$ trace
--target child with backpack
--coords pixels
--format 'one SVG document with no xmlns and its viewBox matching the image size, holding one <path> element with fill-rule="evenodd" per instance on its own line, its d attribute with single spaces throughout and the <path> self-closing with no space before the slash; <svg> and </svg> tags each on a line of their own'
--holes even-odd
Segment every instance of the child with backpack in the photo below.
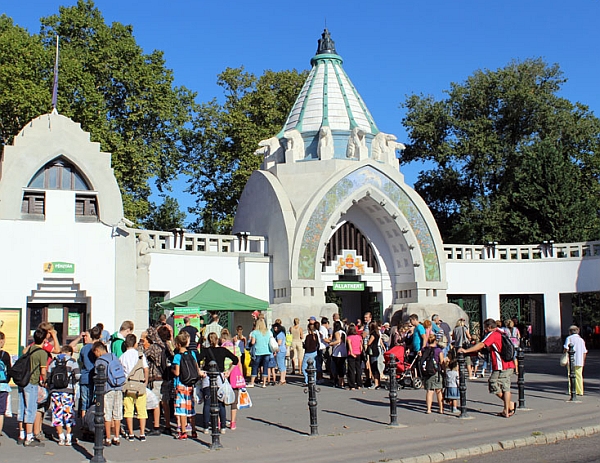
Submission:
<svg viewBox="0 0 600 463">
<path fill-rule="evenodd" d="M 138 415 L 140 430 L 139 441 L 146 442 L 145 427 L 148 416 L 146 406 L 146 386 L 148 382 L 148 365 L 146 357 L 142 352 L 138 350 L 137 337 L 133 334 L 127 334 L 124 344 L 127 351 L 119 358 L 128 381 L 124 384 L 124 396 L 123 400 L 124 408 L 124 416 L 126 421 L 128 432 L 127 440 L 131 442 L 135 440 L 133 428 L 134 407 Z"/>
<path fill-rule="evenodd" d="M 8 383 L 8 370 L 11 366 L 11 358 L 7 351 L 3 350 L 5 342 L 5 334 L 0 331 L 0 437 L 3 431 L 4 417 L 7 410 L 7 406 L 11 389 Z"/>
<path fill-rule="evenodd" d="M 104 409 L 105 433 L 104 446 L 120 445 L 120 428 L 123 417 L 123 387 L 126 381 L 126 377 L 121 363 L 116 355 L 108 352 L 105 344 L 100 341 L 96 341 L 93 345 L 92 350 L 97 359 L 95 365 L 95 370 L 97 375 L 99 365 L 103 365 L 106 369 L 106 375 L 107 379 L 105 384 Z M 114 432 L 114 436 L 111 440 L 111 438 Z"/>
<path fill-rule="evenodd" d="M 443 350 L 437 344 L 437 339 L 435 334 L 432 332 L 427 340 L 428 344 L 421 352 L 421 358 L 420 360 L 422 373 L 424 380 L 426 392 L 426 413 L 431 414 L 434 394 L 436 395 L 440 414 L 444 414 L 443 397 L 443 385 L 442 366 L 444 362 Z"/>
<path fill-rule="evenodd" d="M 74 384 L 80 379 L 80 371 L 77 362 L 72 358 L 73 352 L 73 348 L 67 344 L 61 348 L 61 353 L 55 358 L 51 362 L 48 367 L 48 382 L 50 393 L 52 415 L 52 426 L 56 428 L 59 446 L 72 446 L 72 428 L 75 424 Z"/>
<path fill-rule="evenodd" d="M 172 361 L 172 372 L 174 376 L 173 383 L 176 395 L 174 413 L 176 417 L 178 431 L 176 439 L 180 440 L 184 440 L 188 438 L 187 432 L 188 428 L 188 416 L 191 423 L 190 429 L 192 438 L 197 438 L 197 433 L 195 427 L 195 416 L 194 387 L 202 373 L 199 368 L 198 361 L 195 352 L 188 350 L 190 339 L 188 332 L 182 331 L 175 339 L 175 344 L 177 351 Z"/>
<path fill-rule="evenodd" d="M 455 349 L 453 348 L 448 353 L 448 357 L 446 358 L 445 383 L 445 397 L 447 404 L 452 407 L 452 413 L 458 413 L 458 400 L 460 399 L 458 363 Z"/>
</svg>

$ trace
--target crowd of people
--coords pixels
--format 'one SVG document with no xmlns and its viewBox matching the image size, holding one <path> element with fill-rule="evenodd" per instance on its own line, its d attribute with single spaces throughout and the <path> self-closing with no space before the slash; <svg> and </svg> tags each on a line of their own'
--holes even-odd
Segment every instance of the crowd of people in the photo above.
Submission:
<svg viewBox="0 0 600 463">
<path fill-rule="evenodd" d="M 42 430 L 43 417 L 48 410 L 55 433 L 53 437 L 60 446 L 72 446 L 74 425 L 80 421 L 84 435 L 94 431 L 93 423 L 96 376 L 102 364 L 106 372 L 104 404 L 104 446 L 120 445 L 121 439 L 144 442 L 147 436 L 171 435 L 180 440 L 197 437 L 198 432 L 211 433 L 210 411 L 211 397 L 208 364 L 215 361 L 219 374 L 218 385 L 228 382 L 233 390 L 233 400 L 219 402 L 218 433 L 236 429 L 238 400 L 248 387 L 286 386 L 288 371 L 303 378 L 303 385 L 308 385 L 308 365 L 311 358 L 316 368 L 316 383 L 349 390 L 380 389 L 385 375 L 384 353 L 401 345 L 406 356 L 398 361 L 411 366 L 422 380 L 426 394 L 426 413 L 431 413 L 436 398 L 439 414 L 448 409 L 458 414 L 458 353 L 464 352 L 470 380 L 489 373 L 489 391 L 502 399 L 503 408 L 499 415 L 508 418 L 516 412 L 516 404 L 511 401 L 511 377 L 517 367 L 516 359 L 502 359 L 502 337 L 506 336 L 517 347 L 520 343 L 520 334 L 513 320 L 499 321 L 488 319 L 483 323 L 484 335 L 482 340 L 470 332 L 464 319 L 459 319 L 453 329 L 437 315 L 421 322 L 415 314 L 393 326 L 373 320 L 370 311 L 355 322 L 340 318 L 339 312 L 332 314 L 332 324 L 327 317 L 310 317 L 304 326 L 297 317 L 287 331 L 279 318 L 268 328 L 263 312 L 253 312 L 253 328 L 246 338 L 242 325 L 236 327 L 235 335 L 220 325 L 218 314 L 211 315 L 211 323 L 196 329 L 187 316 L 177 334 L 162 314 L 157 325 L 148 327 L 137 339 L 132 321 L 124 321 L 112 336 L 100 323 L 82 333 L 69 344 L 61 346 L 51 323 L 41 323 L 33 334 L 33 341 L 14 365 L 4 348 L 5 336 L 0 331 L 0 360 L 18 385 L 19 407 L 17 416 L 19 432 L 18 443 L 28 447 L 41 447 L 47 439 Z M 587 350 L 581 344 L 577 327 L 571 327 L 565 350 L 569 343 L 576 345 L 577 394 L 584 394 L 581 372 Z M 10 402 L 8 378 L 0 376 L 0 434 L 5 413 Z M 20 379 L 17 365 L 23 358 L 29 363 L 28 376 Z M 204 403 L 200 427 L 196 422 L 196 404 Z M 137 436 L 133 418 L 137 417 Z"/>
</svg>

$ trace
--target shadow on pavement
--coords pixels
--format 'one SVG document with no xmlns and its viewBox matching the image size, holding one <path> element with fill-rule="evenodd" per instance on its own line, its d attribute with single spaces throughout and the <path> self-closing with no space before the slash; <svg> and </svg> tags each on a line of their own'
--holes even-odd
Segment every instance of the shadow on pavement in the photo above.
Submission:
<svg viewBox="0 0 600 463">
<path fill-rule="evenodd" d="M 387 421 L 385 422 L 365 417 L 347 414 L 336 410 L 322 410 L 322 412 L 327 413 L 334 414 L 352 419 L 365 421 L 377 424 L 387 425 L 388 423 Z M 356 400 L 360 400 L 358 399 L 353 399 Z"/>
<path fill-rule="evenodd" d="M 305 431 L 301 431 L 282 424 L 268 421 L 261 418 L 253 417 L 248 417 L 245 419 L 266 424 L 270 426 L 274 426 L 283 430 L 286 430 L 301 435 L 306 436 L 311 435 Z"/>
</svg>

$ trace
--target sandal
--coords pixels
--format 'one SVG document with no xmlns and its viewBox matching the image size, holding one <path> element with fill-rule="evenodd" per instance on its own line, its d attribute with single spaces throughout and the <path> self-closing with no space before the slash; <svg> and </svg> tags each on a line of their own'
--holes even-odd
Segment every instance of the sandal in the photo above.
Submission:
<svg viewBox="0 0 600 463">
<path fill-rule="evenodd" d="M 103 443 L 104 447 L 110 447 L 112 444 L 111 440 L 109 439 L 104 439 Z"/>
<path fill-rule="evenodd" d="M 288 384 L 287 383 L 287 381 L 281 381 L 277 384 L 282 385 Z"/>
</svg>

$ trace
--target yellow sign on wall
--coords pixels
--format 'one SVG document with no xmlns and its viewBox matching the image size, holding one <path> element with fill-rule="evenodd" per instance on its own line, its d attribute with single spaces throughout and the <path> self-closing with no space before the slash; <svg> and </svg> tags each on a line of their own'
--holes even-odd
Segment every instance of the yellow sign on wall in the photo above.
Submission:
<svg viewBox="0 0 600 463">
<path fill-rule="evenodd" d="M 20 354 L 21 317 L 21 309 L 17 308 L 0 308 L 0 330 L 4 333 L 6 341 L 3 350 L 9 353 L 11 356 Z"/>
</svg>

